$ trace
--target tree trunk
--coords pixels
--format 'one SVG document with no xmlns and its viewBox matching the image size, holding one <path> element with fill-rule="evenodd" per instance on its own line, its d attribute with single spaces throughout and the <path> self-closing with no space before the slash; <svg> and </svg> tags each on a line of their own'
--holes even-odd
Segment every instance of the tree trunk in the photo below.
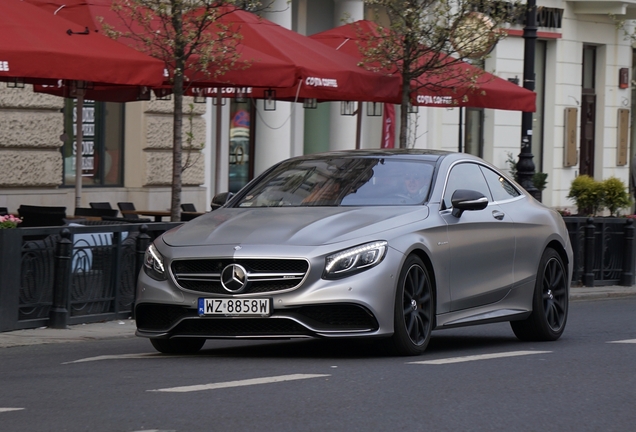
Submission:
<svg viewBox="0 0 636 432">
<path fill-rule="evenodd" d="M 182 4 L 178 2 L 173 2 L 172 7 L 173 12 L 172 19 L 172 24 L 175 31 L 175 45 L 174 49 L 175 69 L 173 87 L 174 104 L 173 119 L 173 166 L 171 196 L 171 221 L 175 222 L 180 220 L 180 210 L 182 186 L 182 151 L 183 105 L 185 58 L 184 58 L 186 43 L 182 35 L 183 23 L 183 15 Z"/>
<path fill-rule="evenodd" d="M 175 74 L 173 89 L 174 102 L 173 121 L 173 158 L 171 194 L 171 213 L 170 220 L 173 222 L 180 220 L 180 210 L 182 186 L 182 137 L 183 115 L 183 74 Z"/>
</svg>

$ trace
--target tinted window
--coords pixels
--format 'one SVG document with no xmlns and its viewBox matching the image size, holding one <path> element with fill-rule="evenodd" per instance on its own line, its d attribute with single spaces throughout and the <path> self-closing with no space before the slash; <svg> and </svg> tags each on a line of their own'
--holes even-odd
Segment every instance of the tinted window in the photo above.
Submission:
<svg viewBox="0 0 636 432">
<path fill-rule="evenodd" d="M 444 208 L 447 209 L 452 207 L 451 200 L 453 193 L 457 190 L 462 189 L 478 191 L 488 198 L 489 201 L 492 201 L 491 194 L 485 179 L 478 165 L 471 163 L 461 163 L 453 167 L 450 173 L 444 194 Z"/>
<path fill-rule="evenodd" d="M 483 166 L 481 168 L 492 194 L 494 201 L 502 201 L 514 198 L 520 195 L 520 192 L 507 180 L 502 176 L 495 172 Z"/>
<path fill-rule="evenodd" d="M 292 160 L 282 163 L 248 190 L 238 204 L 239 207 L 318 206 L 360 206 L 383 205 L 408 205 L 421 204 L 427 199 L 435 167 L 429 162 L 374 158 L 342 158 Z"/>
</svg>

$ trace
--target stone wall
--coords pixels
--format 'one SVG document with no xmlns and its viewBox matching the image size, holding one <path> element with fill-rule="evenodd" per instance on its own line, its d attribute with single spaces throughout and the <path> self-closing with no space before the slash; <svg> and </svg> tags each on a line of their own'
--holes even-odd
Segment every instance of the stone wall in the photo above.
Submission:
<svg viewBox="0 0 636 432">
<path fill-rule="evenodd" d="M 146 171 L 143 183 L 146 186 L 166 186 L 171 184 L 172 180 L 173 117 L 173 101 L 162 101 L 154 100 L 149 103 L 146 112 L 146 122 L 147 126 L 146 137 L 147 144 L 144 148 Z M 202 116 L 205 112 L 205 104 L 193 104 L 193 98 L 184 98 L 184 106 L 182 142 L 183 148 L 182 165 L 186 167 L 182 174 L 182 185 L 199 185 L 204 183 L 204 161 L 201 151 L 205 143 L 206 123 Z M 188 142 L 188 136 L 192 136 L 191 143 Z"/>
<path fill-rule="evenodd" d="M 60 139 L 63 129 L 63 115 L 60 110 L 63 106 L 63 99 L 53 96 L 34 93 L 29 85 L 22 89 L 9 89 L 0 84 L 0 187 L 58 187 L 62 182 L 62 157 L 59 150 L 63 143 Z"/>
<path fill-rule="evenodd" d="M 60 150 L 63 143 L 60 139 L 64 126 L 63 108 L 64 98 L 34 92 L 29 84 L 23 89 L 7 88 L 4 83 L 0 83 L 0 206 L 9 207 L 13 212 L 20 204 L 73 206 L 73 188 L 62 188 L 63 162 Z M 127 165 L 132 163 L 134 171 L 141 170 L 139 181 L 131 183 L 131 179 L 126 178 L 124 188 L 84 188 L 82 205 L 87 206 L 95 194 L 113 196 L 113 202 L 137 199 L 142 208 L 157 200 L 150 198 L 150 191 L 164 190 L 161 201 L 169 202 L 169 189 L 172 179 L 172 147 L 173 101 L 153 100 L 149 102 L 126 104 L 126 110 L 139 113 L 133 116 L 135 125 L 126 123 L 126 128 L 141 127 L 141 139 L 127 139 L 124 146 L 138 156 L 124 160 Z M 204 183 L 204 160 L 201 150 L 205 142 L 206 126 L 204 118 L 205 104 L 194 104 L 192 98 L 184 98 L 183 143 L 185 150 L 189 132 L 193 136 L 191 152 L 184 150 L 183 161 L 189 165 L 183 173 L 182 184 L 195 194 L 187 200 L 199 203 L 202 208 L 205 201 L 197 195 L 204 193 L 197 188 Z M 192 120 L 192 130 L 190 130 L 190 116 Z M 188 114 L 192 108 L 192 117 Z"/>
</svg>

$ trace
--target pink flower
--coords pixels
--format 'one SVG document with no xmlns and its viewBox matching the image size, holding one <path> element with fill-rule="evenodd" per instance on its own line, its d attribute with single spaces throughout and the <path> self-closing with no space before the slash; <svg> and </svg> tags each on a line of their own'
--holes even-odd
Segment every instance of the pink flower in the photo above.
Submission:
<svg viewBox="0 0 636 432">
<path fill-rule="evenodd" d="M 16 228 L 18 224 L 22 222 L 22 219 L 21 219 L 9 214 L 9 215 L 0 216 L 0 229 L 3 229 Z"/>
</svg>

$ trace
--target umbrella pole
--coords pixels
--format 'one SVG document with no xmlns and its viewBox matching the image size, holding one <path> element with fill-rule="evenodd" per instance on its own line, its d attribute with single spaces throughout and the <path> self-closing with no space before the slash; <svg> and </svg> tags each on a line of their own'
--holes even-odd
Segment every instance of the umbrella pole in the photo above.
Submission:
<svg viewBox="0 0 636 432">
<path fill-rule="evenodd" d="M 356 149 L 360 149 L 361 134 L 362 112 L 362 103 L 360 100 L 358 103 L 357 115 L 356 130 Z"/>
<path fill-rule="evenodd" d="M 221 165 L 222 145 L 222 136 L 221 132 L 222 124 L 222 100 L 221 89 L 217 89 L 216 104 L 216 137 L 216 156 L 215 160 L 216 164 L 215 175 L 215 195 L 220 193 L 220 186 L 222 175 Z"/>
<path fill-rule="evenodd" d="M 464 151 L 463 144 L 463 108 L 459 106 L 459 121 L 458 128 L 459 126 L 458 143 L 458 152 L 461 152 L 460 153 Z"/>
<path fill-rule="evenodd" d="M 77 89 L 76 99 L 77 97 L 76 106 L 76 149 L 75 180 L 75 208 L 81 207 L 82 174 L 83 132 L 83 113 L 84 91 L 83 89 Z"/>
</svg>

